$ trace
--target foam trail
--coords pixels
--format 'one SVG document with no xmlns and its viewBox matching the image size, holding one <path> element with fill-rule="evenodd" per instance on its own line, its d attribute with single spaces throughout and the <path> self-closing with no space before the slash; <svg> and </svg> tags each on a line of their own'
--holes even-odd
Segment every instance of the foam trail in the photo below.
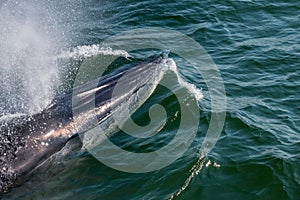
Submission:
<svg viewBox="0 0 300 200">
<path fill-rule="evenodd" d="M 54 58 L 57 59 L 77 59 L 86 58 L 99 55 L 108 55 L 121 56 L 127 58 L 131 57 L 128 52 L 127 52 L 124 50 L 113 50 L 112 48 L 108 47 L 101 47 L 101 46 L 97 44 L 92 44 L 94 45 L 88 45 L 78 46 L 69 51 L 62 51 L 62 53 Z"/>
<path fill-rule="evenodd" d="M 203 98 L 203 94 L 201 90 L 202 89 L 199 89 L 193 84 L 186 82 L 181 76 L 178 71 L 177 66 L 174 60 L 171 59 L 171 61 L 169 65 L 169 69 L 175 73 L 177 77 L 178 83 L 182 86 L 186 88 L 190 93 L 194 95 L 197 101 L 199 101 Z M 186 189 L 190 184 L 190 183 L 195 176 L 199 174 L 203 167 L 205 162 L 206 162 L 206 158 L 204 157 L 199 157 L 196 163 L 196 165 L 195 163 L 190 171 L 190 174 L 186 180 L 185 181 L 181 188 L 171 195 L 168 200 L 172 200 L 178 196 L 184 191 L 186 190 Z M 205 167 L 208 167 L 210 165 L 205 165 Z"/>
</svg>

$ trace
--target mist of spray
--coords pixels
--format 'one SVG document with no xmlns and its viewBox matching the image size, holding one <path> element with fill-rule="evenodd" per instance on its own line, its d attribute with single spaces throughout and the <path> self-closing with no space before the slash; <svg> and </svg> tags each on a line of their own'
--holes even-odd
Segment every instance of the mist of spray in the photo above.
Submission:
<svg viewBox="0 0 300 200">
<path fill-rule="evenodd" d="M 62 33 L 59 29 L 55 17 L 55 13 L 47 6 L 47 2 L 31 0 L 22 2 L 14 1 L 7 1 L 0 3 L 0 82 L 0 112 L 2 115 L 6 113 L 34 113 L 40 111 L 50 102 L 53 97 L 53 92 L 59 81 L 58 66 L 55 60 L 51 59 L 61 47 L 62 43 Z"/>
</svg>

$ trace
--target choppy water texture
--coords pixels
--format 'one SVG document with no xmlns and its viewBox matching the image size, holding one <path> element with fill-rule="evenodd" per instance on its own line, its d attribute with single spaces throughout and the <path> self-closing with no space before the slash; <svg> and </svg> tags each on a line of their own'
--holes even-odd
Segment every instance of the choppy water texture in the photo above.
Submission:
<svg viewBox="0 0 300 200">
<path fill-rule="evenodd" d="M 218 66 L 224 82 L 227 98 L 227 114 L 224 129 L 216 145 L 204 161 L 198 162 L 199 150 L 207 129 L 210 117 L 210 101 L 209 92 L 202 77 L 183 59 L 171 54 L 183 76 L 190 82 L 203 89 L 204 98 L 199 102 L 201 115 L 199 130 L 195 140 L 183 157 L 167 167 L 157 171 L 140 174 L 134 174 L 117 171 L 102 164 L 86 152 L 69 154 L 49 169 L 43 169 L 24 184 L 5 195 L 4 199 L 167 199 L 271 199 L 298 199 L 300 195 L 300 108 L 299 104 L 300 96 L 300 11 L 299 2 L 294 0 L 282 1 L 207 1 L 165 1 L 155 0 L 143 1 L 123 0 L 111 1 L 101 0 L 55 1 L 34 1 L 22 2 L 7 1 L 1 2 L 0 24 L 2 28 L 0 32 L 1 96 L 0 110 L 3 116 L 6 113 L 30 112 L 39 110 L 49 102 L 60 84 L 67 88 L 72 76 L 72 70 L 76 67 L 81 50 L 94 49 L 82 54 L 92 56 L 101 53 L 101 47 L 96 46 L 107 38 L 122 31 L 146 27 L 160 27 L 178 31 L 192 38 L 205 48 Z M 128 150 L 147 152 L 167 144 L 178 126 L 179 120 L 176 114 L 178 104 L 173 96 L 162 88 L 157 89 L 147 103 L 161 103 L 171 115 L 169 126 L 161 132 L 161 136 L 146 141 L 129 139 L 121 133 L 114 136 L 111 140 Z M 146 107 L 135 116 L 139 124 L 146 124 L 148 119 Z M 133 53 L 137 57 L 150 56 L 156 51 L 145 52 L 141 50 Z M 42 89 L 36 90 L 34 82 Z"/>
</svg>

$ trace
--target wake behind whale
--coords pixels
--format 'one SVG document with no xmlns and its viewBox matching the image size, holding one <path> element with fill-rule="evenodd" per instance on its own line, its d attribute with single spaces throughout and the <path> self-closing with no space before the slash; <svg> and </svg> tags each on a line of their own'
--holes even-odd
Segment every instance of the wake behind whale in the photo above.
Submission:
<svg viewBox="0 0 300 200">
<path fill-rule="evenodd" d="M 139 101 L 133 102 L 131 112 L 134 112 L 151 94 L 169 67 L 173 60 L 161 55 L 153 59 L 133 65 L 127 65 L 116 71 L 106 75 L 96 80 L 97 84 L 97 88 L 91 88 L 92 81 L 80 86 L 66 94 L 56 97 L 46 109 L 34 115 L 22 115 L 14 117 L 9 117 L 0 121 L 0 191 L 4 192 L 13 186 L 21 183 L 40 165 L 50 157 L 64 147 L 70 139 L 84 133 L 85 129 L 88 129 L 89 120 L 97 115 L 98 125 L 109 121 L 113 114 L 120 106 L 125 105 L 124 102 L 133 101 L 131 97 L 141 93 Z M 123 91 L 116 96 L 112 95 L 116 84 L 127 85 L 126 91 Z M 84 106 L 91 101 L 95 101 L 95 107 L 91 109 Z M 74 118 L 73 113 L 74 109 L 79 117 Z M 79 101 L 73 102 L 74 96 L 78 97 Z M 123 77 L 130 71 L 130 76 Z M 97 92 L 91 92 L 92 90 Z"/>
</svg>

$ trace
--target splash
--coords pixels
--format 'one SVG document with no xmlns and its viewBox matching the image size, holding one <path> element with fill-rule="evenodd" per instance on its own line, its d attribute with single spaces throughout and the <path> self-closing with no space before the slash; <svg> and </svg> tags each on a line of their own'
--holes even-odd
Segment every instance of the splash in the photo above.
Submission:
<svg viewBox="0 0 300 200">
<path fill-rule="evenodd" d="M 87 58 L 99 55 L 106 55 L 121 56 L 127 58 L 131 57 L 128 52 L 127 52 L 123 50 L 113 50 L 112 48 L 108 47 L 101 47 L 101 46 L 97 44 L 92 44 L 94 45 L 88 45 L 78 46 L 70 51 L 62 51 L 62 53 L 54 58 L 59 59 L 76 59 Z"/>
<path fill-rule="evenodd" d="M 170 59 L 169 68 L 172 71 L 176 74 L 178 83 L 182 86 L 186 88 L 192 95 L 194 95 L 197 100 L 198 101 L 199 101 L 203 98 L 203 94 L 201 90 L 202 89 L 197 88 L 195 85 L 185 81 L 181 76 L 178 70 L 176 63 L 173 59 Z"/>
</svg>

